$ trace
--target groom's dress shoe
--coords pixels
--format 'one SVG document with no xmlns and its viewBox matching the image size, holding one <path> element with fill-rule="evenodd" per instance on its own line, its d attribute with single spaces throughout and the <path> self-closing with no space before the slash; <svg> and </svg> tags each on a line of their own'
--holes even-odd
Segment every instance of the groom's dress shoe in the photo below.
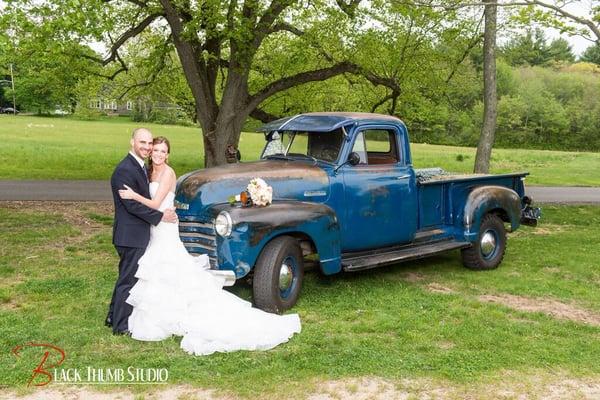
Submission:
<svg viewBox="0 0 600 400">
<path fill-rule="evenodd" d="M 107 327 L 111 327 L 113 326 L 112 321 L 112 319 L 109 315 L 104 322 L 104 325 Z"/>
<path fill-rule="evenodd" d="M 122 331 L 115 331 L 114 330 L 113 335 L 118 336 L 131 336 L 131 332 L 129 330 L 126 330 Z"/>
</svg>

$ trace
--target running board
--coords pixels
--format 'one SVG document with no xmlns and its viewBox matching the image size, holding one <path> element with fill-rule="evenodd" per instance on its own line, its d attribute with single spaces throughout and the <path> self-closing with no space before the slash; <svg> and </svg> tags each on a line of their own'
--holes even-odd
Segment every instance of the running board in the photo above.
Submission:
<svg viewBox="0 0 600 400">
<path fill-rule="evenodd" d="M 427 257 L 439 253 L 456 249 L 465 248 L 471 246 L 471 242 L 461 242 L 444 240 L 446 241 L 439 241 L 427 244 L 421 244 L 405 246 L 381 253 L 355 254 L 347 254 L 342 256 L 342 263 L 344 271 L 358 271 L 396 263 Z"/>
</svg>

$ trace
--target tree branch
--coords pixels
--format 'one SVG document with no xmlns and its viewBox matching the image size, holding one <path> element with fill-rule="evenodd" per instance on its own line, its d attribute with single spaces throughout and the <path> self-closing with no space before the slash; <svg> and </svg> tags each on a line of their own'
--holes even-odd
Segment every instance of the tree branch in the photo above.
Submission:
<svg viewBox="0 0 600 400">
<path fill-rule="evenodd" d="M 370 72 L 364 71 L 359 65 L 346 61 L 328 67 L 316 70 L 303 72 L 287 77 L 285 77 L 273 82 L 253 95 L 249 97 L 247 104 L 247 109 L 253 110 L 266 99 L 274 94 L 308 82 L 321 81 L 346 73 L 361 75 L 373 84 L 385 86 L 389 88 L 399 96 L 401 89 L 397 82 L 392 78 L 382 77 Z"/>
<path fill-rule="evenodd" d="M 558 13 L 564 17 L 583 25 L 587 26 L 594 34 L 599 42 L 600 40 L 600 30 L 596 24 L 592 20 L 579 17 L 555 5 L 547 3 L 537 0 L 525 0 L 526 3 L 538 5 L 542 7 L 550 9 Z"/>
<path fill-rule="evenodd" d="M 136 5 L 142 8 L 146 8 L 148 5 L 147 3 L 139 0 L 125 0 L 128 2 Z M 112 1 L 113 0 L 102 0 L 103 3 L 108 3 Z"/>
<path fill-rule="evenodd" d="M 250 112 L 250 116 L 253 118 L 258 120 L 264 123 L 267 123 L 281 118 L 281 117 L 271 114 L 261 109 L 257 108 L 254 109 L 254 110 Z"/>
<path fill-rule="evenodd" d="M 450 73 L 446 79 L 444 83 L 448 84 L 455 74 L 458 69 L 458 66 L 467 58 L 471 51 L 480 41 L 484 36 L 481 34 L 477 34 L 474 38 L 469 44 L 463 53 L 462 56 L 455 65 L 455 66 Z M 483 13 L 482 16 L 478 23 L 475 32 L 479 31 L 480 26 L 483 21 Z"/>
<path fill-rule="evenodd" d="M 342 0 L 336 0 L 336 2 L 340 8 L 344 13 L 348 15 L 348 17 L 353 18 L 355 17 L 356 9 L 358 6 L 361 0 L 351 0 L 347 3 Z"/>
<path fill-rule="evenodd" d="M 227 28 L 231 33 L 234 29 L 234 16 L 235 10 L 237 6 L 237 0 L 230 0 L 228 7 L 227 16 L 226 15 L 227 24 Z"/>
<path fill-rule="evenodd" d="M 384 104 L 385 102 L 398 96 L 400 94 L 395 94 L 395 92 L 391 92 L 393 93 L 387 95 L 381 100 L 373 105 L 371 109 L 371 113 L 374 113 L 378 107 Z"/>
<path fill-rule="evenodd" d="M 258 49 L 266 35 L 269 33 L 274 22 L 284 10 L 292 4 L 291 0 L 272 0 L 272 2 L 256 24 L 254 31 L 255 33 L 253 38 L 252 43 L 254 49 Z"/>
<path fill-rule="evenodd" d="M 137 25 L 131 28 L 121 35 L 112 45 L 108 57 L 103 59 L 87 55 L 82 56 L 86 58 L 100 63 L 105 66 L 119 58 L 118 51 L 121 46 L 128 40 L 138 35 L 148 26 L 155 20 L 164 14 L 155 13 L 148 16 L 142 21 Z"/>
<path fill-rule="evenodd" d="M 286 31 L 291 33 L 297 36 L 302 36 L 306 33 L 305 32 L 291 25 L 284 22 L 280 23 L 275 23 L 271 28 L 268 33 L 273 33 L 282 31 Z"/>
<path fill-rule="evenodd" d="M 137 87 L 149 86 L 154 83 L 157 79 L 160 73 L 165 69 L 166 65 L 166 60 L 168 57 L 169 45 L 171 41 L 171 36 L 166 40 L 161 47 L 160 52 L 160 57 L 157 63 L 151 72 L 149 78 L 143 82 L 137 82 L 133 84 L 129 85 L 125 87 L 125 91 L 118 96 L 118 100 L 120 100 L 127 95 L 129 91 Z"/>
<path fill-rule="evenodd" d="M 357 66 L 349 62 L 342 62 L 329 67 L 316 70 L 303 72 L 287 77 L 282 78 L 273 82 L 250 97 L 247 103 L 247 107 L 253 110 L 263 101 L 274 94 L 305 83 L 316 81 L 321 81 L 348 72 L 357 71 Z"/>
<path fill-rule="evenodd" d="M 440 8 L 447 11 L 470 7 L 481 7 L 486 5 L 502 7 L 527 6 L 539 6 L 553 11 L 565 18 L 569 19 L 590 29 L 596 37 L 596 42 L 600 42 L 600 27 L 591 19 L 583 18 L 569 12 L 557 5 L 538 0 L 522 0 L 524 1 L 504 2 L 481 2 L 461 3 L 451 6 L 439 4 L 416 1 L 401 1 L 397 3 L 414 6 L 418 6 L 434 8 Z"/>
</svg>

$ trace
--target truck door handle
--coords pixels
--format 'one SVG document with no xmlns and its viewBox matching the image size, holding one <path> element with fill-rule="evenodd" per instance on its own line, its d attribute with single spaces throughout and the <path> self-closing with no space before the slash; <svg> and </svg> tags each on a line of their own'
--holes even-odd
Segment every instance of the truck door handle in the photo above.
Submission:
<svg viewBox="0 0 600 400">
<path fill-rule="evenodd" d="M 405 174 L 407 175 L 402 175 L 395 178 L 399 180 L 402 179 L 410 178 L 411 175 L 409 174 Z"/>
</svg>

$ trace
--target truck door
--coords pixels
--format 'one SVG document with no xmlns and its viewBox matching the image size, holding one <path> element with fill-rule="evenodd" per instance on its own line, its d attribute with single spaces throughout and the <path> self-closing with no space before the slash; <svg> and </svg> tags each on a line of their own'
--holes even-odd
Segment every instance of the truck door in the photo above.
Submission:
<svg viewBox="0 0 600 400">
<path fill-rule="evenodd" d="M 344 252 L 371 249 L 411 242 L 415 234 L 417 222 L 417 198 L 415 176 L 410 160 L 407 139 L 403 132 L 399 132 L 394 128 L 377 129 L 365 128 L 356 133 L 352 151 L 358 153 L 361 160 L 359 164 L 354 166 L 348 164 L 343 167 L 345 210 L 345 219 L 342 224 L 342 247 Z"/>
</svg>

